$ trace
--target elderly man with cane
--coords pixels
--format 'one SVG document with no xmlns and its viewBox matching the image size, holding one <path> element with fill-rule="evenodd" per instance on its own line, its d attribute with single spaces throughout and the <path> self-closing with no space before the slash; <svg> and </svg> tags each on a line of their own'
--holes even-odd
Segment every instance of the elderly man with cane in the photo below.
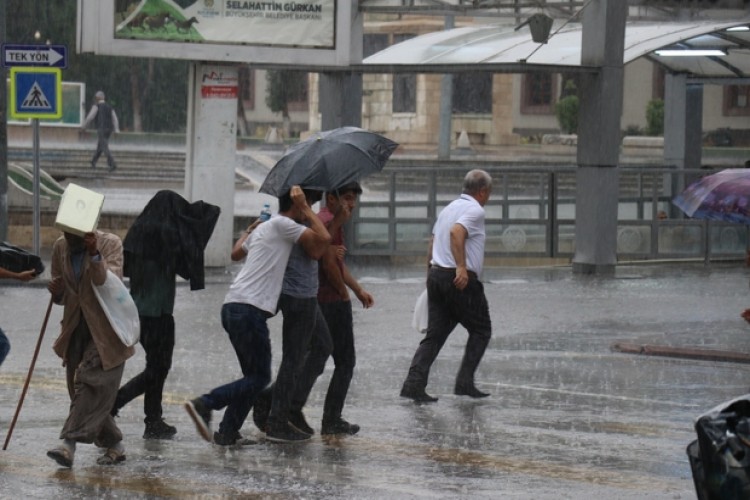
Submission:
<svg viewBox="0 0 750 500">
<path fill-rule="evenodd" d="M 54 303 L 64 306 L 60 334 L 53 346 L 55 353 L 62 358 L 66 370 L 67 386 L 71 401 L 69 413 L 60 435 L 63 443 L 46 454 L 63 467 L 72 467 L 77 443 L 93 443 L 106 451 L 96 462 L 101 465 L 111 465 L 125 460 L 125 452 L 121 442 L 122 434 L 110 413 L 114 403 L 123 373 L 125 361 L 134 354 L 134 349 L 124 345 L 111 325 L 94 292 L 95 286 L 104 284 L 110 269 L 118 278 L 122 278 L 123 249 L 121 239 L 113 234 L 96 231 L 80 236 L 67 232 L 52 245 L 51 278 L 48 287 Z"/>
</svg>

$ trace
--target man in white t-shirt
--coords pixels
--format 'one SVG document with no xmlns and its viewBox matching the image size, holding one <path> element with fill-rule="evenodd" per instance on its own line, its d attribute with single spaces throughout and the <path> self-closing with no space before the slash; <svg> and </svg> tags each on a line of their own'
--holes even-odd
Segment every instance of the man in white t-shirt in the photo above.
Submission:
<svg viewBox="0 0 750 500">
<path fill-rule="evenodd" d="M 492 187 L 492 179 L 486 171 L 476 169 L 468 172 L 464 180 L 462 195 L 443 209 L 434 226 L 428 254 L 429 268 L 427 281 L 428 303 L 428 327 L 425 337 L 420 343 L 415 353 L 400 395 L 420 403 L 434 402 L 438 399 L 429 395 L 425 391 L 431 366 L 448 337 L 458 324 L 465 326 L 469 336 L 454 388 L 454 394 L 480 398 L 490 395 L 477 389 L 474 382 L 474 375 L 491 337 L 491 324 L 487 299 L 481 282 L 478 278 L 481 274 L 483 264 L 485 240 L 485 212 L 483 207 L 489 199 Z"/>
<path fill-rule="evenodd" d="M 235 381 L 218 387 L 206 394 L 185 403 L 185 408 L 193 420 L 200 435 L 207 441 L 223 445 L 244 443 L 239 432 L 257 396 L 271 381 L 271 348 L 266 320 L 275 315 L 287 263 L 294 244 L 298 243 L 314 258 L 330 244 L 330 235 L 308 204 L 303 190 L 295 185 L 290 192 L 279 198 L 279 213 L 268 221 L 250 226 L 235 244 L 232 253 L 232 260 L 245 259 L 245 263 L 231 285 L 224 302 L 221 313 L 222 325 L 227 332 L 240 364 L 243 377 Z M 211 411 L 227 407 L 218 430 L 212 437 L 210 431 Z M 309 227 L 302 225 L 307 220 Z"/>
</svg>

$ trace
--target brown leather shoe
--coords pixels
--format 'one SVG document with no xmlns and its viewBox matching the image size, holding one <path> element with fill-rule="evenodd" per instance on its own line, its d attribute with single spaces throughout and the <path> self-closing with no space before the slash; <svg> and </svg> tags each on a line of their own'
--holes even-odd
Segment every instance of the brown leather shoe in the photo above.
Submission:
<svg viewBox="0 0 750 500">
<path fill-rule="evenodd" d="M 50 450 L 47 452 L 47 456 L 52 459 L 56 461 L 60 466 L 68 468 L 72 467 L 74 454 L 71 449 L 65 446 L 61 446 Z"/>
</svg>

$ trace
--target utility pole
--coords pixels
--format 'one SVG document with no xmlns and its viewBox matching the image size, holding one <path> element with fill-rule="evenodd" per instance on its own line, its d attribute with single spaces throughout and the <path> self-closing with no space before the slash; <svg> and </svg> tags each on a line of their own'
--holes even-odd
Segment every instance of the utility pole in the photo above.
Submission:
<svg viewBox="0 0 750 500">
<path fill-rule="evenodd" d="M 8 171 L 7 160 L 8 156 L 7 133 L 7 83 L 6 85 L 7 72 L 4 67 L 0 67 L 0 241 L 6 241 L 8 238 L 9 214 L 8 207 Z M 0 42 L 4 43 L 6 40 L 6 11 L 7 0 L 0 0 Z"/>
</svg>

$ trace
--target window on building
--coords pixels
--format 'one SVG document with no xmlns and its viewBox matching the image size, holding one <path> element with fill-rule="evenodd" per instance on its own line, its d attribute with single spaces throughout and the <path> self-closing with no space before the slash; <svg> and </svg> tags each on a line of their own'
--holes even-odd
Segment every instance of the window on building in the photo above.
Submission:
<svg viewBox="0 0 750 500">
<path fill-rule="evenodd" d="M 743 116 L 750 115 L 750 85 L 728 85 L 724 87 L 723 111 L 725 116 Z"/>
<path fill-rule="evenodd" d="M 417 75 L 413 73 L 395 73 L 393 77 L 392 111 L 395 113 L 416 113 L 416 85 Z M 410 34 L 394 34 L 393 39 L 394 44 L 399 43 L 414 37 L 416 35 Z"/>
<path fill-rule="evenodd" d="M 480 72 L 454 73 L 453 78 L 452 113 L 467 113 L 492 114 L 492 73 Z"/>
<path fill-rule="evenodd" d="M 307 72 L 290 71 L 289 73 L 292 77 L 294 81 L 289 87 L 288 102 L 288 111 L 306 111 L 308 108 L 309 75 Z"/>
<path fill-rule="evenodd" d="M 554 114 L 554 106 L 556 102 L 555 94 L 556 92 L 556 75 L 548 73 L 528 73 L 523 75 L 521 98 L 521 113 L 526 114 Z"/>
<path fill-rule="evenodd" d="M 388 47 L 389 45 L 389 41 L 388 34 L 366 33 L 363 37 L 363 57 L 366 58 Z"/>
<path fill-rule="evenodd" d="M 267 70 L 266 75 L 266 92 L 265 102 L 273 112 L 288 111 L 303 111 L 307 109 L 308 97 L 309 73 L 296 70 Z"/>
<path fill-rule="evenodd" d="M 666 73 L 663 67 L 659 65 L 654 65 L 653 75 L 652 80 L 652 99 L 659 99 L 664 100 L 665 96 L 665 85 Z"/>
<path fill-rule="evenodd" d="M 240 98 L 243 103 L 244 109 L 249 110 L 253 110 L 255 107 L 255 70 L 246 67 L 240 67 L 239 72 L 239 86 Z"/>
</svg>

